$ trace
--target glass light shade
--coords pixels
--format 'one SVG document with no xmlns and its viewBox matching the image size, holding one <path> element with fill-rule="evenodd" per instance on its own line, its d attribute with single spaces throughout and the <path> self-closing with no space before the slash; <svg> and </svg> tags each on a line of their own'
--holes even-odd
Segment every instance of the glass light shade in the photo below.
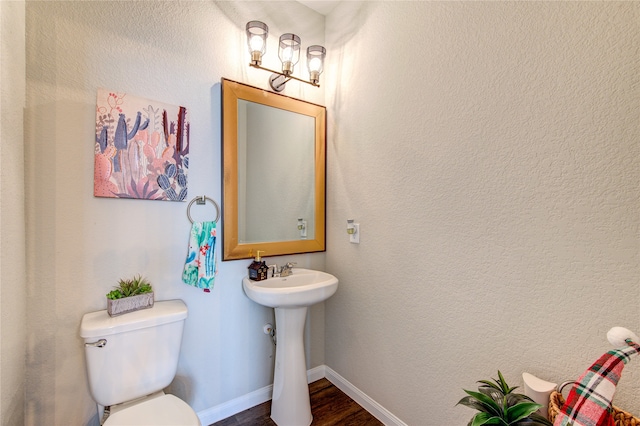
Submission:
<svg viewBox="0 0 640 426">
<path fill-rule="evenodd" d="M 293 72 L 293 67 L 299 60 L 301 40 L 296 34 L 287 33 L 280 36 L 279 43 L 279 57 L 282 63 L 282 73 L 288 76 Z"/>
<path fill-rule="evenodd" d="M 320 75 L 323 71 L 324 61 L 326 54 L 326 49 L 322 46 L 316 45 L 312 45 L 307 48 L 307 64 L 310 75 L 310 81 L 314 84 L 318 84 Z"/>
<path fill-rule="evenodd" d="M 255 65 L 260 65 L 262 56 L 266 51 L 266 42 L 268 34 L 268 26 L 260 21 L 251 21 L 246 24 L 247 43 L 251 57 L 251 62 Z"/>
</svg>

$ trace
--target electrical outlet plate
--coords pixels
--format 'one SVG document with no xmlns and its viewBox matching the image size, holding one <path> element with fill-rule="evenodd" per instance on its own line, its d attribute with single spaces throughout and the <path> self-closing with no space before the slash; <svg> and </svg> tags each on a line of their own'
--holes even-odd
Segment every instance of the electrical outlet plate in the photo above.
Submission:
<svg viewBox="0 0 640 426">
<path fill-rule="evenodd" d="M 355 232 L 353 234 L 349 234 L 351 243 L 359 244 L 359 237 L 360 235 L 359 226 L 358 222 L 353 224 Z"/>
</svg>

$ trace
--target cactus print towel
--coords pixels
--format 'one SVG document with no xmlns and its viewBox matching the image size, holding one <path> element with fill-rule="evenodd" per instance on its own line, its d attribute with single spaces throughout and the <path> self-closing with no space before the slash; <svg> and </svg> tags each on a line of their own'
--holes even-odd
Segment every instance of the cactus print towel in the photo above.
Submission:
<svg viewBox="0 0 640 426">
<path fill-rule="evenodd" d="M 215 251 L 216 235 L 216 222 L 194 222 L 191 228 L 188 252 L 182 276 L 183 282 L 198 288 L 204 289 L 205 292 L 209 292 L 213 288 L 215 275 L 217 271 Z"/>
</svg>

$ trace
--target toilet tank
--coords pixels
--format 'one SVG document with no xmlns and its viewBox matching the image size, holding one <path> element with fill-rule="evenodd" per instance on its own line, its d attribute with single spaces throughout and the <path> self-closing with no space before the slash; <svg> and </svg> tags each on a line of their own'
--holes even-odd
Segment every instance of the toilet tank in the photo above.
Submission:
<svg viewBox="0 0 640 426">
<path fill-rule="evenodd" d="M 106 310 L 84 314 L 79 335 L 84 339 L 86 365 L 90 390 L 94 400 L 102 406 L 108 406 L 132 400 L 162 390 L 171 383 L 176 373 L 181 343 L 184 321 L 187 316 L 187 307 L 182 300 L 157 301 L 152 308 L 129 313 L 115 317 L 110 317 Z M 101 347 L 94 344 L 102 339 L 107 342 Z"/>
</svg>

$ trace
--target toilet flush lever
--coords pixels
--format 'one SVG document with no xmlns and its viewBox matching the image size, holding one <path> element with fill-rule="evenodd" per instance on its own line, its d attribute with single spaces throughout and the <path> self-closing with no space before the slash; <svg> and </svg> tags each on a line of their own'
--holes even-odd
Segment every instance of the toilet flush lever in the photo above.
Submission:
<svg viewBox="0 0 640 426">
<path fill-rule="evenodd" d="M 96 347 L 101 348 L 107 345 L 107 340 L 105 339 L 101 339 L 97 341 L 90 343 L 85 343 L 84 347 Z"/>
</svg>

